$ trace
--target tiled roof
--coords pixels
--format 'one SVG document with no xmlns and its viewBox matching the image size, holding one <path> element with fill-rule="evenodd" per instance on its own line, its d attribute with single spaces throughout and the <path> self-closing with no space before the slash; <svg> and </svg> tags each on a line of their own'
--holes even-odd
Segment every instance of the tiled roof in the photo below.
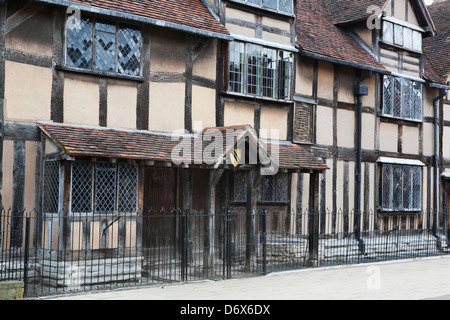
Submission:
<svg viewBox="0 0 450 320">
<path fill-rule="evenodd" d="M 333 19 L 333 23 L 337 25 L 351 23 L 366 20 L 371 14 L 367 9 L 371 6 L 375 6 L 381 9 L 385 4 L 389 0 L 333 0 L 327 1 L 329 12 Z"/>
<path fill-rule="evenodd" d="M 93 157 L 172 162 L 172 149 L 179 144 L 183 137 L 188 137 L 193 144 L 201 138 L 199 134 L 184 135 L 161 133 L 146 131 L 116 129 L 101 127 L 91 127 L 65 124 L 49 123 L 38 123 L 40 128 L 54 143 L 70 157 Z M 327 168 L 323 160 L 313 155 L 308 151 L 297 145 L 282 142 L 279 146 L 279 167 L 283 169 L 298 170 L 326 170 Z M 228 129 L 237 130 L 239 135 L 249 129 L 254 130 L 249 126 L 236 126 L 232 127 L 210 128 L 224 132 Z M 271 151 L 271 146 L 269 142 L 266 146 Z M 229 146 L 224 145 L 224 153 Z M 190 150 L 195 153 L 195 146 Z M 222 155 L 218 155 L 217 160 L 221 159 Z M 196 163 L 193 158 L 191 163 Z M 203 144 L 202 149 L 207 145 Z"/>
<path fill-rule="evenodd" d="M 97 0 L 93 1 L 81 0 L 70 0 L 70 2 L 77 3 L 95 8 L 110 10 L 126 14 L 130 14 L 146 18 L 154 19 L 188 27 L 205 30 L 211 32 L 228 35 L 229 33 L 225 27 L 215 18 L 201 0 L 185 0 L 181 1 L 175 0 Z"/>
<path fill-rule="evenodd" d="M 303 52 L 324 56 L 354 65 L 368 67 L 377 71 L 387 71 L 382 65 L 347 33 L 341 28 L 335 25 L 333 17 L 327 4 L 328 0 L 302 0 L 298 2 L 297 13 L 297 31 L 298 39 L 297 44 Z"/>
<path fill-rule="evenodd" d="M 429 37 L 424 39 L 424 52 L 434 69 L 441 79 L 441 83 L 446 83 L 449 78 L 450 74 L 450 1 L 449 0 L 434 4 L 428 7 L 430 13 L 436 27 L 437 33 L 434 37 Z"/>
</svg>

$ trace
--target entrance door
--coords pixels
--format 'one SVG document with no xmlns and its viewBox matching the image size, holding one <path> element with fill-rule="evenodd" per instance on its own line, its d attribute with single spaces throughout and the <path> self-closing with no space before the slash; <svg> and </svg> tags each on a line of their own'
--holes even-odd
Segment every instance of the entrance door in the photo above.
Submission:
<svg viewBox="0 0 450 320">
<path fill-rule="evenodd" d="M 145 167 L 144 198 L 143 231 L 143 242 L 146 259 L 145 267 L 149 274 L 158 269 L 155 266 L 168 266 L 175 259 L 179 256 L 178 249 L 178 215 L 175 209 L 179 207 L 178 203 L 177 172 L 177 168 L 151 167 Z"/>
<path fill-rule="evenodd" d="M 151 167 L 147 167 L 145 170 L 145 179 L 144 202 L 144 207 L 146 211 L 151 210 L 153 211 L 163 209 L 167 211 L 171 208 L 178 208 L 177 191 L 177 172 L 175 168 Z"/>
</svg>

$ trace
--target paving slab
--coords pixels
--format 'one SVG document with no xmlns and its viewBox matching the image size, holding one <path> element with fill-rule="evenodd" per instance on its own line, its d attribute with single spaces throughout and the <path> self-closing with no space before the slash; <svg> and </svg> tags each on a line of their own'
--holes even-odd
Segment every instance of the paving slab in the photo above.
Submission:
<svg viewBox="0 0 450 320">
<path fill-rule="evenodd" d="M 75 295 L 68 295 L 45 298 L 49 300 L 170 300 L 197 301 L 220 300 L 234 301 L 241 300 L 269 301 L 274 300 L 420 300 L 424 299 L 433 300 L 450 300 L 450 256 L 435 257 L 403 260 L 366 264 L 341 266 L 299 270 L 273 273 L 263 276 L 215 281 L 205 281 L 118 290 L 113 290 Z"/>
</svg>

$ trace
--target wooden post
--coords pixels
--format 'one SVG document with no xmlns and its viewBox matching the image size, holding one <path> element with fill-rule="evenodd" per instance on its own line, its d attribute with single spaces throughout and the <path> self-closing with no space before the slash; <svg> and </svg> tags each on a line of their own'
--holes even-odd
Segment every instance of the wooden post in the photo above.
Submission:
<svg viewBox="0 0 450 320">
<path fill-rule="evenodd" d="M 205 208 L 206 209 L 204 223 L 204 229 L 205 233 L 204 240 L 203 263 L 203 275 L 208 278 L 213 278 L 215 275 L 214 265 L 215 251 L 215 243 L 214 239 L 215 225 L 215 214 L 216 188 L 219 181 L 225 169 L 219 169 L 217 170 L 209 170 L 208 175 L 208 183 L 206 195 Z"/>
<path fill-rule="evenodd" d="M 308 226 L 309 242 L 309 251 L 308 264 L 311 266 L 318 266 L 319 260 L 319 188 L 320 184 L 319 179 L 319 172 L 312 172 L 310 175 L 310 181 L 309 204 L 310 211 L 309 214 L 309 222 Z"/>
<path fill-rule="evenodd" d="M 256 265 L 256 245 L 257 241 L 256 236 L 256 221 L 257 199 L 257 188 L 261 180 L 261 176 L 257 170 L 251 170 L 247 172 L 247 203 L 246 226 L 246 246 L 245 269 L 248 272 L 253 272 Z"/>
</svg>

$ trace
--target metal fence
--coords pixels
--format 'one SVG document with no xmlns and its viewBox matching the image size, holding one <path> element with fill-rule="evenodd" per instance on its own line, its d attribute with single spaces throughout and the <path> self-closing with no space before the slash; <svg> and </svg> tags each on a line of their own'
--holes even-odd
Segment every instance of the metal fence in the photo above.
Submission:
<svg viewBox="0 0 450 320">
<path fill-rule="evenodd" d="M 25 282 L 25 297 L 34 297 L 84 291 L 112 289 L 116 288 L 208 279 L 227 279 L 240 276 L 329 265 L 361 263 L 448 254 L 447 228 L 433 230 L 431 218 L 426 214 L 404 215 L 382 215 L 372 212 L 364 212 L 360 220 L 351 212 L 290 212 L 275 208 L 261 208 L 249 214 L 242 206 L 220 210 L 214 214 L 192 211 L 168 210 L 152 210 L 148 212 L 135 214 L 40 214 L 36 211 L 22 212 L 2 211 L 0 217 L 0 280 L 20 280 Z M 361 221 L 359 232 L 355 232 L 354 221 Z"/>
</svg>

